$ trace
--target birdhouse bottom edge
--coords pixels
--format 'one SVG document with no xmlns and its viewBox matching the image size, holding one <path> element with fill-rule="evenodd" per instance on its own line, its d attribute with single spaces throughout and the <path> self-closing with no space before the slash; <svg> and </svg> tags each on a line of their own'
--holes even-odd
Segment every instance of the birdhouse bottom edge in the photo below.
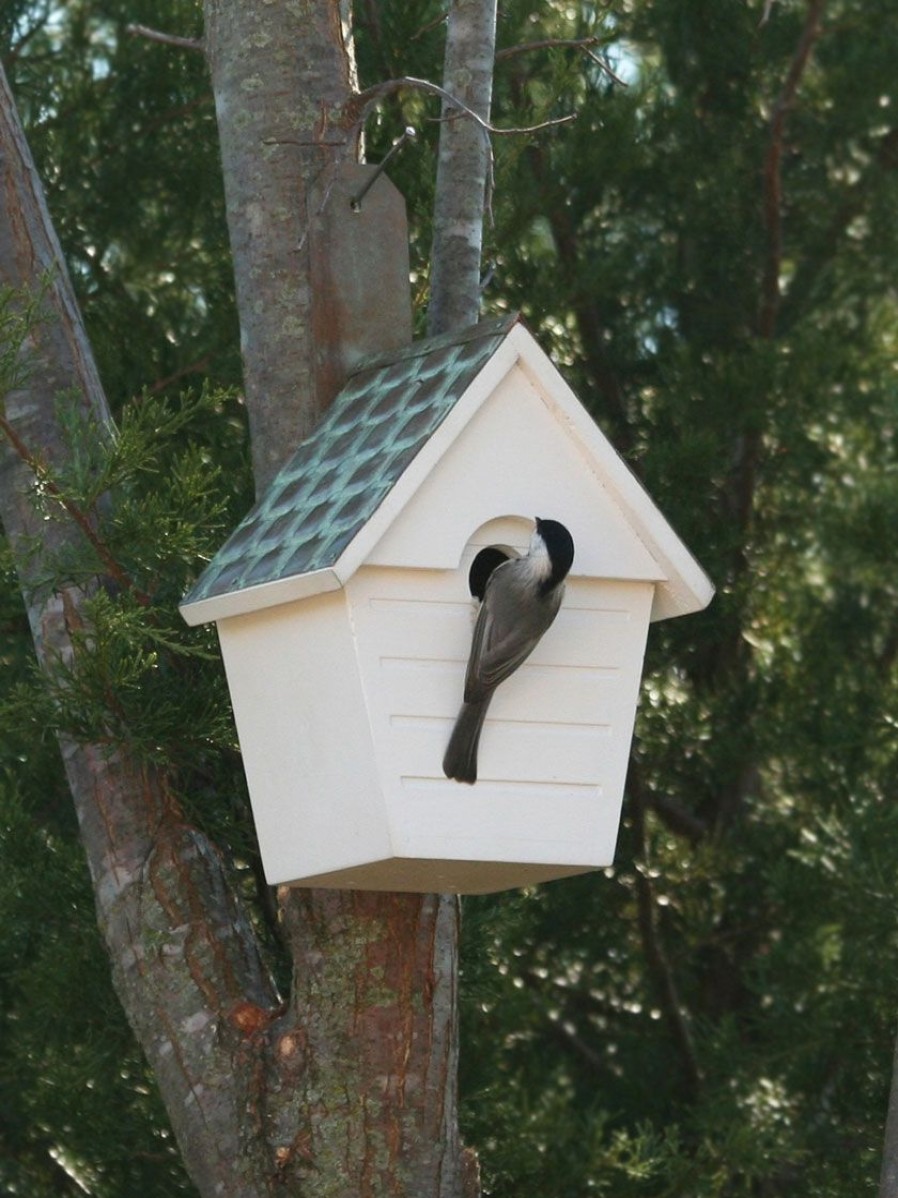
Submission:
<svg viewBox="0 0 898 1198">
<path fill-rule="evenodd" d="M 392 857 L 386 859 L 297 879 L 270 881 L 274 884 L 306 888 L 314 888 L 429 893 L 484 894 L 518 888 L 585 873 L 601 868 L 601 864 L 575 865 Z"/>
</svg>

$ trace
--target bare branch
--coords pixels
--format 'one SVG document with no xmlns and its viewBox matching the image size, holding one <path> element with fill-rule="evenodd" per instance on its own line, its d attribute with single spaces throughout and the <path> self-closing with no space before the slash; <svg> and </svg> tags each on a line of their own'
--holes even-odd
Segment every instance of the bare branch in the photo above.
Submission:
<svg viewBox="0 0 898 1198">
<path fill-rule="evenodd" d="M 774 105 L 770 121 L 770 137 L 763 170 L 764 190 L 763 207 L 767 238 L 767 256 L 764 272 L 758 330 L 761 337 L 769 340 L 774 335 L 780 299 L 779 279 L 782 256 L 782 189 L 781 166 L 786 118 L 793 105 L 797 90 L 809 60 L 813 45 L 819 35 L 824 0 L 809 0 L 805 24 L 784 84 Z"/>
<path fill-rule="evenodd" d="M 648 845 L 645 824 L 645 804 L 639 787 L 630 788 L 632 818 L 637 845 L 636 880 L 637 921 L 648 968 L 654 982 L 660 1006 L 680 1056 L 685 1080 L 691 1092 L 696 1094 L 702 1083 L 703 1077 L 688 1017 L 682 1005 L 673 969 L 665 949 L 657 923 L 654 890 L 647 866 Z"/>
<path fill-rule="evenodd" d="M 165 33 L 138 23 L 133 23 L 126 26 L 126 32 L 130 35 L 140 37 L 163 44 L 194 51 L 204 52 L 204 39 L 189 38 Z"/>
<path fill-rule="evenodd" d="M 566 124 L 575 119 L 573 114 L 527 127 L 499 128 L 447 89 L 430 81 L 410 76 L 406 76 L 379 83 L 352 97 L 342 110 L 346 119 L 359 133 L 371 111 L 385 99 L 406 88 L 412 88 L 439 97 L 444 103 L 442 120 L 464 117 L 473 122 L 483 139 L 486 160 L 484 193 L 481 200 L 483 208 L 490 215 L 494 168 L 494 160 L 491 135 L 526 135 L 556 126 Z M 440 287 L 434 288 L 434 278 L 438 283 L 441 277 L 435 264 L 431 282 L 431 315 L 434 321 L 441 320 Z M 445 196 L 445 191 L 438 186 L 438 194 Z M 433 324 L 430 331 L 435 331 L 437 326 Z M 477 276 L 479 276 L 479 252 Z M 434 294 L 438 301 L 434 305 Z"/>
<path fill-rule="evenodd" d="M 627 787 L 629 792 L 635 795 L 642 808 L 651 808 L 669 830 L 695 844 L 700 843 L 710 833 L 707 822 L 687 809 L 678 799 L 669 795 L 656 793 L 652 787 L 646 786 L 643 780 L 639 762 L 632 760 L 628 770 Z"/>
<path fill-rule="evenodd" d="M 628 87 L 627 82 L 620 77 L 611 67 L 607 60 L 594 52 L 588 51 L 588 56 L 616 83 L 622 87 Z"/>
<path fill-rule="evenodd" d="M 421 25 L 416 32 L 412 34 L 408 41 L 412 42 L 419 40 L 424 36 L 447 21 L 447 12 L 441 11 L 437 16 Z"/>
<path fill-rule="evenodd" d="M 529 126 L 506 128 L 497 127 L 484 119 L 444 88 L 427 80 L 405 76 L 376 84 L 353 97 L 346 107 L 347 114 L 361 124 L 366 120 L 372 109 L 385 99 L 404 88 L 412 88 L 438 96 L 465 116 L 471 119 L 488 135 L 514 135 L 529 134 L 569 123 L 576 119 L 576 114 L 571 114 Z"/>
<path fill-rule="evenodd" d="M 652 792 L 648 799 L 648 804 L 668 829 L 696 844 L 702 841 L 707 835 L 709 830 L 705 821 L 691 812 L 672 796 Z"/>
<path fill-rule="evenodd" d="M 496 63 L 516 56 L 545 49 L 562 48 L 585 50 L 589 56 L 613 81 L 624 87 L 629 85 L 617 75 L 605 58 L 594 52 L 591 48 L 602 43 L 602 38 L 596 35 L 578 39 L 546 39 L 504 48 L 496 53 Z"/>
</svg>

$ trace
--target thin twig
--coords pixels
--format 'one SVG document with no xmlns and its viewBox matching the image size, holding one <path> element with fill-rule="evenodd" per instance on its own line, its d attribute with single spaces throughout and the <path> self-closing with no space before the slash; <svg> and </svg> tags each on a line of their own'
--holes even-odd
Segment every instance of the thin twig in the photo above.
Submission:
<svg viewBox="0 0 898 1198">
<path fill-rule="evenodd" d="M 207 354 L 194 361 L 182 367 L 173 373 L 154 382 L 145 388 L 148 394 L 157 394 L 189 374 L 205 373 L 211 364 L 212 354 Z"/>
<path fill-rule="evenodd" d="M 48 18 L 46 15 L 42 20 L 35 22 L 30 29 L 26 30 L 9 49 L 9 57 L 11 61 L 15 61 L 19 59 L 23 50 L 27 45 L 37 34 L 42 33 L 46 26 Z"/>
<path fill-rule="evenodd" d="M 584 1060 L 593 1070 L 607 1077 L 609 1073 L 608 1059 L 589 1044 L 572 1028 L 559 1021 L 548 1020 L 545 1025 L 546 1032 L 560 1043 L 565 1048 Z"/>
<path fill-rule="evenodd" d="M 203 39 L 190 38 L 165 33 L 138 23 L 133 23 L 126 26 L 126 32 L 133 36 L 138 36 L 159 43 L 189 50 L 203 52 L 205 47 Z"/>
<path fill-rule="evenodd" d="M 602 40 L 596 35 L 579 39 L 548 39 L 520 44 L 502 49 L 497 52 L 495 58 L 496 62 L 521 54 L 552 48 L 571 48 L 584 49 L 593 47 Z"/>
<path fill-rule="evenodd" d="M 431 20 L 424 23 L 416 32 L 412 34 L 408 40 L 412 43 L 439 26 L 446 23 L 448 14 L 444 11 Z"/>
<path fill-rule="evenodd" d="M 276 145 L 317 146 L 323 144 L 353 144 L 355 134 L 361 129 L 373 108 L 385 99 L 406 87 L 424 91 L 439 97 L 450 107 L 458 110 L 448 120 L 460 115 L 472 119 L 482 132 L 487 144 L 489 156 L 486 208 L 490 211 L 490 195 L 492 187 L 493 163 L 492 147 L 489 140 L 491 135 L 526 135 L 569 123 L 576 119 L 576 113 L 525 127 L 500 128 L 487 121 L 456 97 L 442 87 L 429 81 L 410 76 L 404 76 L 379 83 L 355 95 L 344 105 L 343 115 L 351 125 L 349 134 L 341 132 L 339 136 L 325 143 L 325 139 L 264 138 L 263 144 Z"/>
<path fill-rule="evenodd" d="M 579 49 L 586 51 L 589 57 L 615 82 L 624 87 L 628 86 L 626 82 L 617 75 L 605 58 L 593 51 L 591 48 L 601 43 L 603 39 L 596 35 L 579 39 L 548 39 L 507 47 L 497 52 L 496 57 L 496 63 L 518 55 L 546 49 L 560 48 Z"/>
<path fill-rule="evenodd" d="M 570 123 L 576 119 L 576 113 L 525 127 L 500 128 L 488 122 L 444 88 L 429 81 L 408 75 L 376 84 L 353 97 L 346 106 L 345 113 L 359 123 L 363 123 L 372 108 L 384 99 L 407 87 L 427 92 L 440 97 L 450 106 L 457 109 L 463 115 L 471 119 L 488 135 L 517 135 L 534 133 L 549 128 Z"/>
<path fill-rule="evenodd" d="M 402 134 L 393 141 L 390 149 L 376 166 L 362 187 L 350 201 L 351 206 L 355 212 L 360 210 L 362 201 L 385 169 L 392 158 L 398 153 L 409 140 L 414 140 L 417 135 L 415 128 L 409 125 L 404 130 Z"/>
<path fill-rule="evenodd" d="M 700 844 L 708 835 L 710 830 L 706 821 L 689 810 L 677 799 L 669 795 L 657 793 L 653 787 L 647 786 L 644 781 L 640 764 L 637 760 L 631 760 L 628 770 L 627 781 L 627 790 L 634 795 L 643 809 L 651 808 L 670 831 L 689 840 L 692 844 Z"/>
<path fill-rule="evenodd" d="M 449 120 L 461 115 L 473 120 L 485 138 L 488 158 L 484 206 L 488 216 L 492 220 L 492 206 L 491 202 L 494 174 L 494 158 L 490 139 L 491 135 L 526 135 L 549 128 L 570 123 L 576 119 L 576 113 L 526 127 L 500 128 L 490 123 L 444 88 L 429 81 L 410 76 L 405 76 L 379 83 L 352 97 L 344 108 L 345 115 L 354 122 L 356 130 L 363 126 L 372 109 L 384 99 L 407 87 L 423 91 L 440 97 L 448 107 L 457 111 L 449 114 Z"/>
<path fill-rule="evenodd" d="M 629 86 L 626 81 L 619 76 L 611 67 L 608 61 L 594 51 L 587 51 L 587 55 L 616 83 L 620 86 L 625 88 Z"/>
<path fill-rule="evenodd" d="M 578 1006 L 589 1015 L 598 1012 L 606 1018 L 618 1014 L 607 1004 L 596 1003 L 588 993 L 584 994 L 569 987 L 561 987 L 552 980 L 541 978 L 533 969 L 525 969 L 518 976 L 530 991 L 537 995 L 540 1011 L 544 1014 L 547 984 L 552 990 L 552 998 L 565 1004 Z M 591 1066 L 604 1074 L 608 1074 L 608 1060 L 602 1053 L 594 1048 L 570 1025 L 571 1021 L 561 1018 L 544 1020 L 545 1033 L 559 1040 L 565 1047 L 581 1057 Z"/>
</svg>

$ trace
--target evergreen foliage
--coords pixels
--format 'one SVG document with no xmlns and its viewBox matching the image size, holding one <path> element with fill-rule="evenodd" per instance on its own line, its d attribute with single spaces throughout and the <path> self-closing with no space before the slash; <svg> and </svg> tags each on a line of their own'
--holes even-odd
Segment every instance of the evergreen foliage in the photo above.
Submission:
<svg viewBox="0 0 898 1198">
<path fill-rule="evenodd" d="M 73 452 L 67 470 L 40 471 L 33 496 L 47 520 L 69 519 L 75 511 L 92 530 L 76 554 L 51 562 L 36 586 L 72 584 L 93 588 L 82 608 L 83 627 L 73 635 L 73 655 L 42 674 L 27 649 L 28 630 L 8 552 L 4 546 L 0 657 L 5 681 L 0 698 L 0 853 L 2 857 L 0 963 L 0 1188 L 10 1195 L 169 1193 L 190 1192 L 153 1083 L 110 985 L 108 965 L 94 920 L 92 894 L 59 755 L 57 737 L 110 747 L 127 742 L 136 757 L 167 766 L 177 780 L 185 811 L 217 839 L 247 893 L 258 898 L 261 875 L 240 772 L 237 746 L 214 631 L 188 629 L 178 615 L 176 602 L 247 502 L 248 466 L 238 489 L 215 464 L 206 432 L 221 446 L 230 424 L 234 457 L 243 456 L 244 424 L 228 418 L 234 395 L 209 391 L 175 401 L 143 397 L 124 408 L 116 437 L 75 418 L 75 406 L 59 400 Z M 258 901 L 262 924 L 268 904 Z"/>
<path fill-rule="evenodd" d="M 493 120 L 517 127 L 576 112 L 574 124 L 530 137 L 497 138 L 486 310 L 520 309 L 719 587 L 709 611 L 653 629 L 617 861 L 607 872 L 465 903 L 463 1069 L 466 1138 L 481 1151 L 485 1195 L 640 1198 L 802 1195 L 823 1198 L 874 1192 L 894 1033 L 898 843 L 895 784 L 898 339 L 893 277 L 898 248 L 898 133 L 894 63 L 898 10 L 885 0 L 830 0 L 793 96 L 785 90 L 813 4 L 732 0 L 632 0 L 602 8 L 509 0 L 502 10 Z M 224 683 L 208 632 L 188 632 L 174 609 L 188 579 L 250 501 L 236 331 L 211 99 L 200 56 L 129 36 L 129 21 L 197 35 L 199 8 L 182 0 L 5 4 L 0 18 L 10 72 L 120 428 L 112 444 L 72 423 L 77 466 L 53 485 L 92 520 L 123 578 L 113 580 L 95 545 L 57 568 L 66 579 L 104 578 L 90 601 L 91 631 L 49 686 L 37 679 L 9 555 L 0 558 L 0 1020 L 0 1185 L 7 1194 L 83 1193 L 102 1195 L 188 1193 L 153 1090 L 108 985 L 54 734 L 118 740 L 173 768 L 184 804 L 228 852 L 266 927 Z M 407 123 L 420 131 L 389 172 L 408 198 L 419 314 L 425 298 L 438 102 L 409 89 L 368 122 L 369 156 L 376 161 Z M 358 54 L 363 85 L 399 75 L 439 78 L 442 37 L 436 3 L 358 3 Z M 776 218 L 765 205 L 774 167 L 782 190 Z M 48 517 L 63 518 L 58 498 L 43 492 Z"/>
</svg>

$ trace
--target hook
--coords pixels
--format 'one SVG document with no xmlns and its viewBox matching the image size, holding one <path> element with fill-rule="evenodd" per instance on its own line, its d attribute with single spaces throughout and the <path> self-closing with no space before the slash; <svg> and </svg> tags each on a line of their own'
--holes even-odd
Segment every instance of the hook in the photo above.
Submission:
<svg viewBox="0 0 898 1198">
<path fill-rule="evenodd" d="M 350 199 L 350 206 L 354 212 L 360 212 L 363 199 L 386 167 L 389 161 L 403 146 L 408 141 L 413 140 L 416 136 L 415 127 L 407 126 L 399 137 L 394 140 L 390 149 L 378 165 L 358 194 Z"/>
</svg>

